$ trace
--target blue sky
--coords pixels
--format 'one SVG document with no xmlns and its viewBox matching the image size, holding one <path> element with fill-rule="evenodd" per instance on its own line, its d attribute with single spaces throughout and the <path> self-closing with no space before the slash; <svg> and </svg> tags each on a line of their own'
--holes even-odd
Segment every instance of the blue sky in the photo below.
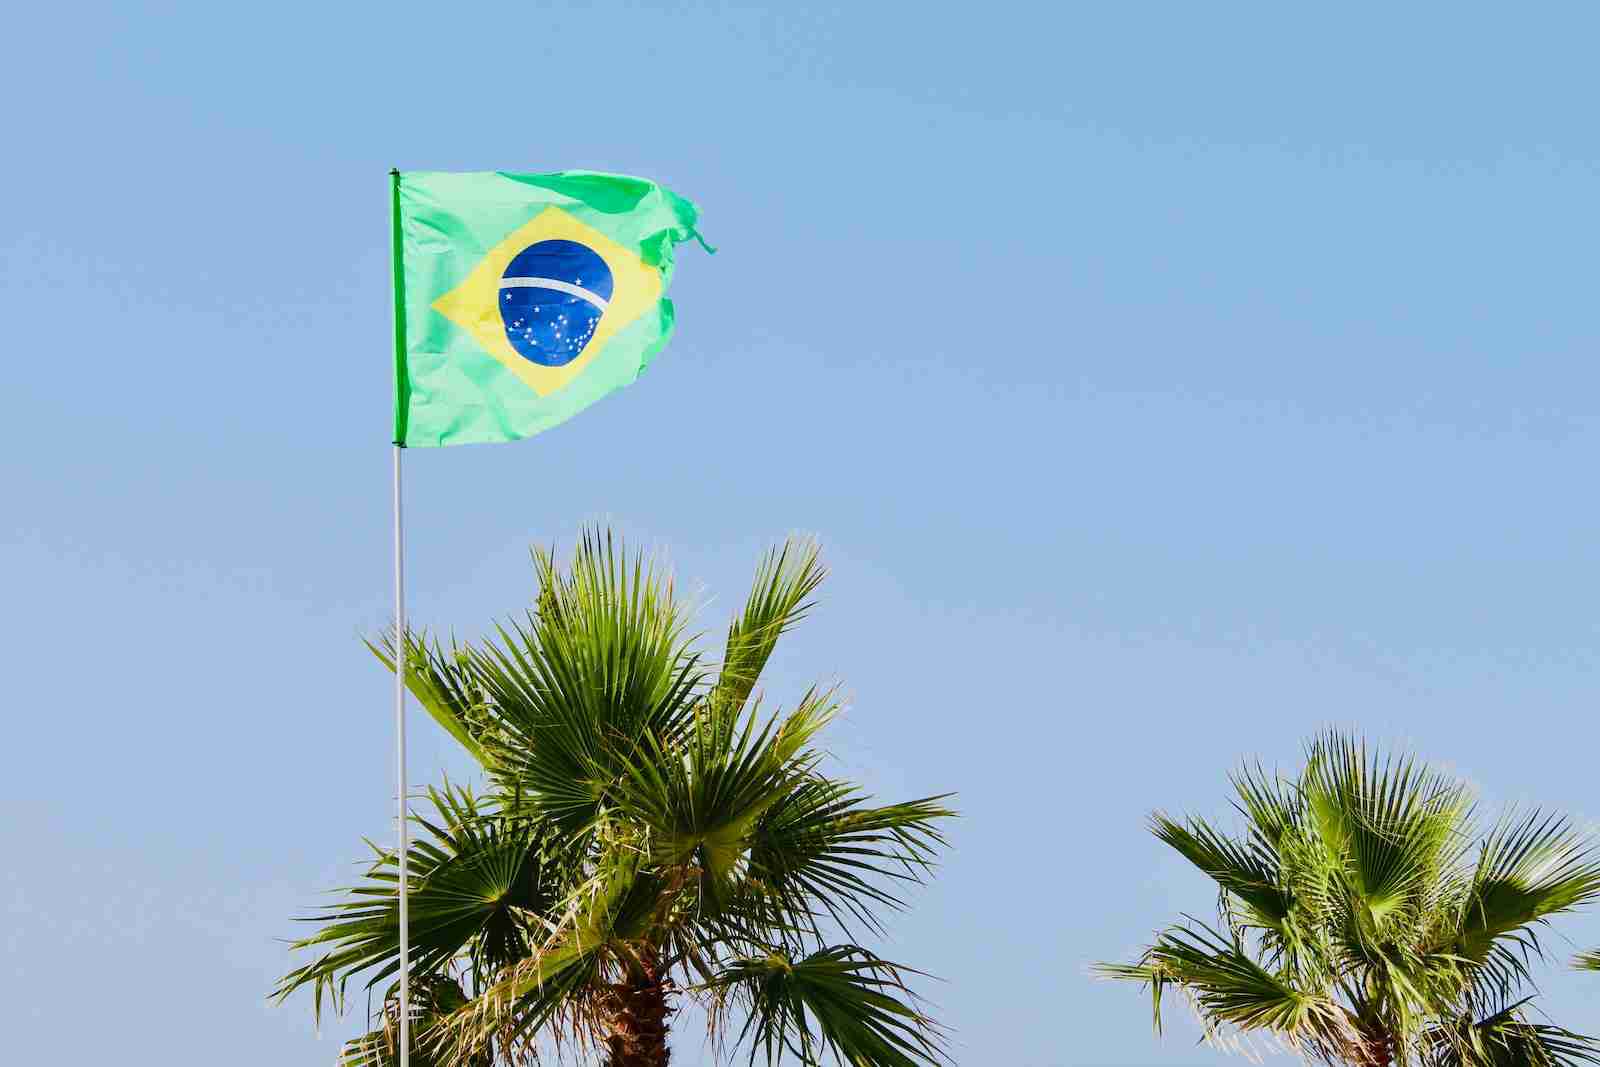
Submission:
<svg viewBox="0 0 1600 1067">
<path fill-rule="evenodd" d="M 266 1004 L 296 915 L 354 872 L 362 835 L 388 836 L 389 682 L 355 640 L 389 612 L 387 169 L 601 169 L 652 175 L 698 201 L 717 256 L 680 250 L 677 338 L 642 380 L 554 432 L 521 444 L 409 454 L 411 600 L 417 621 L 468 632 L 525 604 L 529 542 L 568 544 L 586 520 L 608 520 L 669 555 L 719 624 L 766 544 L 793 530 L 817 534 L 834 569 L 820 609 L 774 664 L 769 698 L 791 701 L 811 678 L 843 680 L 854 706 L 832 737 L 838 763 L 890 798 L 958 789 L 963 812 L 943 874 L 894 925 L 885 953 L 933 972 L 961 1063 L 1155 1065 L 1221 1062 L 1181 1019 L 1158 1041 L 1135 991 L 1091 982 L 1087 962 L 1124 955 L 1177 912 L 1210 909 L 1207 887 L 1142 830 L 1150 808 L 1222 812 L 1224 770 L 1245 754 L 1285 764 L 1327 723 L 1414 745 L 1502 800 L 1544 804 L 1600 819 L 1594 711 L 1600 512 L 1593 489 L 1597 433 L 1595 14 L 1590 6 L 1358 5 L 1318 12 L 1267 6 L 994 4 L 979 5 L 26 5 L 10 17 L 0 285 L 8 370 L 0 636 L 9 658 L 0 988 L 15 1058 L 141 1063 L 328 1064 L 353 1020 L 312 1030 L 308 1003 Z M 1595 979 L 1557 975 L 1545 1003 L 1558 1021 L 1595 1028 Z M 464 759 L 418 718 L 412 780 L 469 773 Z M 1577 944 L 1600 945 L 1600 918 L 1563 925 Z"/>
</svg>

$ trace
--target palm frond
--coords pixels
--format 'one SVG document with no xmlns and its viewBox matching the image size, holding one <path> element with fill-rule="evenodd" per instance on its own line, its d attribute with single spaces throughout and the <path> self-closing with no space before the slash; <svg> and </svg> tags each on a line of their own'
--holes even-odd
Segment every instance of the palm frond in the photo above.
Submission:
<svg viewBox="0 0 1600 1067">
<path fill-rule="evenodd" d="M 1234 807 L 1246 818 L 1252 842 L 1259 851 L 1270 857 L 1277 857 L 1284 835 L 1298 828 L 1304 819 L 1304 803 L 1292 784 L 1269 772 L 1258 763 L 1245 765 L 1230 774 L 1229 779 L 1235 792 Z"/>
<path fill-rule="evenodd" d="M 538 609 L 523 622 L 512 621 L 498 628 L 497 637 L 470 651 L 471 672 L 504 730 L 500 738 L 485 741 L 503 785 L 524 803 L 572 831 L 593 821 L 627 760 L 647 736 L 666 742 L 682 734 L 702 693 L 706 674 L 685 638 L 685 617 L 664 575 L 608 538 L 587 534 L 566 574 L 560 573 L 550 553 L 536 553 L 540 582 Z"/>
<path fill-rule="evenodd" d="M 1462 904 L 1458 953 L 1472 960 L 1486 959 L 1497 941 L 1513 937 L 1524 952 L 1543 955 L 1533 924 L 1548 917 L 1600 900 L 1600 842 L 1564 817 L 1533 811 L 1521 817 L 1504 819 L 1482 844 L 1470 891 Z"/>
<path fill-rule="evenodd" d="M 1102 977 L 1147 985 L 1151 991 L 1153 1020 L 1157 1032 L 1161 1032 L 1163 992 L 1167 986 L 1177 987 L 1189 998 L 1210 1039 L 1225 1046 L 1232 1043 L 1234 1033 L 1266 1032 L 1303 1052 L 1340 1054 L 1362 1044 L 1358 1025 L 1327 990 L 1298 988 L 1285 976 L 1268 971 L 1251 958 L 1240 943 L 1199 922 L 1167 928 L 1136 964 L 1100 964 L 1094 969 Z"/>
<path fill-rule="evenodd" d="M 815 542 L 791 539 L 763 557 L 742 614 L 730 622 L 718 679 L 711 692 L 710 704 L 724 721 L 732 721 L 743 709 L 780 637 L 802 619 L 812 607 L 810 598 L 826 575 Z"/>
<path fill-rule="evenodd" d="M 465 952 L 479 970 L 495 968 L 525 953 L 528 934 L 521 913 L 538 913 L 549 906 L 554 886 L 541 867 L 538 825 L 484 818 L 471 791 L 448 788 L 428 791 L 439 821 L 416 820 L 426 834 L 413 841 L 408 857 L 411 966 L 417 974 L 436 973 Z M 326 994 L 337 1009 L 352 977 L 371 971 L 366 984 L 372 986 L 395 974 L 399 968 L 398 861 L 393 851 L 379 850 L 365 881 L 345 891 L 346 899 L 304 920 L 322 926 L 314 935 L 292 943 L 293 950 L 324 950 L 319 957 L 283 976 L 273 994 L 280 1000 L 306 985 L 311 987 L 318 1017 Z"/>
<path fill-rule="evenodd" d="M 1582 953 L 1575 958 L 1574 966 L 1580 969 L 1600 972 L 1600 949 L 1588 952 Z"/>
<path fill-rule="evenodd" d="M 1527 991 L 1536 987 L 1532 966 L 1543 958 L 1542 948 L 1536 942 L 1514 932 L 1497 938 L 1480 960 L 1458 954 L 1459 943 L 1453 943 L 1448 953 L 1438 953 L 1440 957 L 1448 956 L 1449 961 L 1463 977 L 1462 1006 L 1465 1013 L 1475 1016 L 1491 1016 L 1524 999 Z"/>
<path fill-rule="evenodd" d="M 730 874 L 754 822 L 815 764 L 817 755 L 801 751 L 805 743 L 830 720 L 837 705 L 813 692 L 785 719 L 771 718 L 763 727 L 753 711 L 736 732 L 725 732 L 712 715 L 696 715 L 679 747 L 670 749 L 656 738 L 646 737 L 634 757 L 620 761 L 624 772 L 615 790 L 616 802 L 628 817 L 650 828 L 653 859 L 667 865 L 683 864 L 698 856 L 704 869 L 720 880 Z"/>
<path fill-rule="evenodd" d="M 421 1067 L 443 1067 L 447 1061 L 438 1056 L 437 1039 L 442 1023 L 467 1003 L 467 998 L 457 982 L 444 975 L 424 974 L 416 976 L 410 984 L 411 1063 Z M 336 1067 L 390 1067 L 399 1062 L 399 1016 L 398 987 L 396 983 L 386 995 L 379 1027 L 345 1043 L 336 1062 Z M 460 1067 L 492 1067 L 492 1056 L 482 1049 L 479 1054 L 462 1063 Z"/>
<path fill-rule="evenodd" d="M 530 1050 L 539 1033 L 552 1023 L 559 1024 L 555 1034 L 583 1045 L 594 1042 L 603 1033 L 604 1020 L 595 1000 L 604 984 L 605 971 L 628 957 L 632 944 L 648 932 L 662 902 L 663 884 L 645 869 L 643 852 L 635 848 L 613 846 L 605 850 L 595 872 L 549 912 L 553 917 L 544 921 L 545 937 L 530 953 L 500 970 L 480 994 L 440 1023 L 435 1041 L 441 1055 L 456 1063 L 480 1054 L 494 1042 L 504 1050 Z"/>
<path fill-rule="evenodd" d="M 1476 1022 L 1430 1028 L 1422 1037 L 1426 1067 L 1578 1067 L 1582 1064 L 1600 1064 L 1600 1044 L 1592 1038 L 1556 1026 L 1528 1022 L 1522 1015 L 1522 1002 Z"/>
<path fill-rule="evenodd" d="M 1261 849 L 1232 839 L 1199 818 L 1190 818 L 1183 824 L 1158 811 L 1151 818 L 1151 829 L 1157 838 L 1178 852 L 1214 881 L 1221 889 L 1244 903 L 1255 925 L 1280 930 L 1289 913 L 1292 899 L 1285 891 L 1272 855 Z"/>
<path fill-rule="evenodd" d="M 949 1062 L 941 1031 L 915 1004 L 915 998 L 904 981 L 906 970 L 851 944 L 824 948 L 795 961 L 776 948 L 764 956 L 734 960 L 704 987 L 718 996 L 718 1020 L 732 1001 L 746 1012 L 746 1022 L 734 1042 L 736 1046 L 749 1039 L 751 1063 L 761 1053 L 771 1065 L 788 1052 L 805 1064 L 817 1064 L 828 1054 L 856 1067 L 912 1067 Z"/>
<path fill-rule="evenodd" d="M 761 816 L 750 834 L 748 880 L 761 903 L 773 907 L 786 925 L 803 926 L 819 937 L 814 919 L 820 910 L 848 931 L 851 917 L 875 932 L 882 932 L 874 907 L 900 908 L 903 902 L 890 888 L 897 882 L 920 882 L 946 839 L 936 824 L 956 814 L 943 804 L 948 795 L 877 807 L 865 806 L 863 794 L 852 785 L 812 776 L 801 783 Z"/>
<path fill-rule="evenodd" d="M 453 644 L 448 652 L 421 632 L 408 632 L 405 637 L 406 688 L 436 721 L 482 765 L 487 761 L 479 739 L 485 716 L 482 690 L 473 683 L 467 650 Z M 391 627 L 376 640 L 369 639 L 364 642 L 371 652 L 392 672 L 396 669 L 396 634 Z"/>
<path fill-rule="evenodd" d="M 1350 737 L 1331 732 L 1311 744 L 1301 788 L 1318 832 L 1330 851 L 1342 859 L 1371 924 L 1381 928 L 1392 913 L 1403 922 L 1426 902 L 1420 895 L 1432 890 L 1438 874 L 1456 864 L 1469 842 L 1460 831 L 1473 806 L 1466 787 L 1421 764 L 1408 755 L 1369 758 L 1364 744 Z"/>
</svg>

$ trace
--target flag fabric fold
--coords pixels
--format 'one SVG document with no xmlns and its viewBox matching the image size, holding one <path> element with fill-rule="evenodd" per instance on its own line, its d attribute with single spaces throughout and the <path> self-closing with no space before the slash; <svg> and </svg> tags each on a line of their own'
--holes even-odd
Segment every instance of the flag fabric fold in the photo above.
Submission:
<svg viewBox="0 0 1600 1067">
<path fill-rule="evenodd" d="M 517 440 L 550 429 L 639 376 L 674 331 L 674 307 L 664 294 L 672 275 L 674 247 L 690 239 L 704 241 L 694 227 L 699 213 L 691 202 L 644 178 L 571 170 L 552 174 L 392 172 L 396 385 L 394 443 L 414 447 Z"/>
</svg>

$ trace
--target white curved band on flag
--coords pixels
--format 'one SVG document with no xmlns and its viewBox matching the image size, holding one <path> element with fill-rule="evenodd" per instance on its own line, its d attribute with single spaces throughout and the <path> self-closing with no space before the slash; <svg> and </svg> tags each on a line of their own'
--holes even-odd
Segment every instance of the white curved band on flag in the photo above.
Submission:
<svg viewBox="0 0 1600 1067">
<path fill-rule="evenodd" d="M 562 292 L 578 297 L 604 313 L 608 305 L 606 299 L 583 287 L 556 279 L 537 277 L 507 277 L 500 280 L 500 288 L 544 288 Z"/>
</svg>

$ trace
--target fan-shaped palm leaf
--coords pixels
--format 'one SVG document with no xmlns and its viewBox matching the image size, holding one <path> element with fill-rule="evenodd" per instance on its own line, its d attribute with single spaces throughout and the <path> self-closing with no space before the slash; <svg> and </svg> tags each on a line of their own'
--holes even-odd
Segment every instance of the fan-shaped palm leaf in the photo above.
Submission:
<svg viewBox="0 0 1600 1067">
<path fill-rule="evenodd" d="M 1600 1047 L 1591 1039 L 1553 1025 L 1530 1023 L 1521 1015 L 1523 1001 L 1506 1008 L 1484 1019 L 1465 1025 L 1432 1028 L 1423 1035 L 1426 1067 L 1577 1067 L 1581 1064 L 1600 1064 Z"/>
<path fill-rule="evenodd" d="M 549 910 L 544 939 L 526 955 L 498 971 L 480 994 L 441 1023 L 436 1036 L 437 1052 L 448 1062 L 462 1062 L 484 1054 L 497 1040 L 503 1050 L 531 1049 L 538 1032 L 553 1020 L 566 1016 L 565 1034 L 582 1043 L 592 1040 L 605 1025 L 598 1002 L 609 972 L 613 977 L 648 931 L 662 903 L 667 886 L 650 872 L 641 849 L 624 847 L 607 850 L 595 871 L 564 900 Z"/>
<path fill-rule="evenodd" d="M 1297 988 L 1285 976 L 1268 971 L 1251 958 L 1241 944 L 1198 922 L 1166 929 L 1136 965 L 1100 965 L 1097 969 L 1102 976 L 1145 983 L 1151 991 L 1154 1024 L 1160 1032 L 1163 990 L 1174 985 L 1192 996 L 1212 1038 L 1225 1045 L 1230 1043 L 1229 1031 L 1269 1033 L 1303 1051 L 1338 1054 L 1361 1045 L 1363 1039 L 1357 1021 L 1325 990 Z"/>
<path fill-rule="evenodd" d="M 1293 901 L 1284 890 L 1274 858 L 1263 850 L 1232 839 L 1196 817 L 1180 824 L 1159 811 L 1151 819 L 1152 830 L 1158 839 L 1172 847 L 1218 884 L 1220 888 L 1246 905 L 1249 919 L 1257 926 L 1281 931 Z"/>
<path fill-rule="evenodd" d="M 875 931 L 881 931 L 875 907 L 899 908 L 903 902 L 891 889 L 895 882 L 918 882 L 930 869 L 932 859 L 945 840 L 936 823 L 953 815 L 940 796 L 880 807 L 865 806 L 862 792 L 850 785 L 815 776 L 799 784 L 765 812 L 752 828 L 749 839 L 749 883 L 764 905 L 773 907 L 783 925 L 815 930 L 819 909 L 847 930 L 852 918 Z"/>
<path fill-rule="evenodd" d="M 474 689 L 472 674 L 465 663 L 469 651 L 454 645 L 447 651 L 424 634 L 412 632 L 405 635 L 406 674 L 405 681 L 408 690 L 437 722 L 481 764 L 487 762 L 479 738 L 485 727 L 484 692 Z M 377 640 L 367 640 L 366 645 L 389 670 L 395 670 L 395 633 L 391 628 Z"/>
<path fill-rule="evenodd" d="M 1579 830 L 1565 817 L 1533 811 L 1520 818 L 1504 820 L 1482 845 L 1470 892 L 1463 903 L 1459 951 L 1464 957 L 1482 960 L 1496 940 L 1517 934 L 1523 944 L 1537 945 L 1531 925 L 1547 917 L 1600 900 L 1600 851 L 1591 837 Z"/>
<path fill-rule="evenodd" d="M 841 1063 L 907 1067 L 946 1060 L 942 1036 L 935 1023 L 915 1007 L 903 979 L 904 969 L 853 945 L 825 947 L 795 961 L 776 948 L 763 956 L 734 960 L 705 987 L 717 993 L 721 1011 L 733 1000 L 745 1009 L 747 1020 L 735 1043 L 751 1042 L 751 1061 L 761 1052 L 774 1064 L 787 1051 L 806 1064 L 821 1063 L 823 1055 L 834 1054 Z"/>
<path fill-rule="evenodd" d="M 1375 754 L 1369 759 L 1364 743 L 1331 733 L 1312 744 L 1302 788 L 1317 829 L 1332 853 L 1342 860 L 1371 922 L 1380 927 L 1391 912 L 1422 901 L 1417 894 L 1429 891 L 1437 874 L 1453 865 L 1466 845 L 1458 830 L 1472 806 L 1466 788 L 1404 756 L 1383 761 Z"/>
<path fill-rule="evenodd" d="M 417 820 L 429 835 L 413 841 L 408 861 L 411 952 L 419 973 L 433 973 L 465 951 L 479 971 L 497 968 L 523 954 L 528 936 L 518 912 L 536 913 L 548 906 L 556 883 L 543 869 L 539 829 L 534 823 L 485 820 L 471 791 L 448 788 L 428 791 L 440 821 Z M 280 999 L 302 985 L 313 985 L 318 1014 L 326 993 L 338 1006 L 350 978 L 375 968 L 366 984 L 374 986 L 397 972 L 399 951 L 396 855 L 376 848 L 377 856 L 364 883 L 350 890 L 351 898 L 304 920 L 321 924 L 319 932 L 292 944 L 295 949 L 324 949 L 323 955 L 286 975 L 275 993 Z"/>
<path fill-rule="evenodd" d="M 742 613 L 729 624 L 723 657 L 709 703 L 721 720 L 730 721 L 741 712 L 780 637 L 805 617 L 812 605 L 810 598 L 825 576 L 816 544 L 808 542 L 790 542 L 764 556 Z"/>
</svg>

